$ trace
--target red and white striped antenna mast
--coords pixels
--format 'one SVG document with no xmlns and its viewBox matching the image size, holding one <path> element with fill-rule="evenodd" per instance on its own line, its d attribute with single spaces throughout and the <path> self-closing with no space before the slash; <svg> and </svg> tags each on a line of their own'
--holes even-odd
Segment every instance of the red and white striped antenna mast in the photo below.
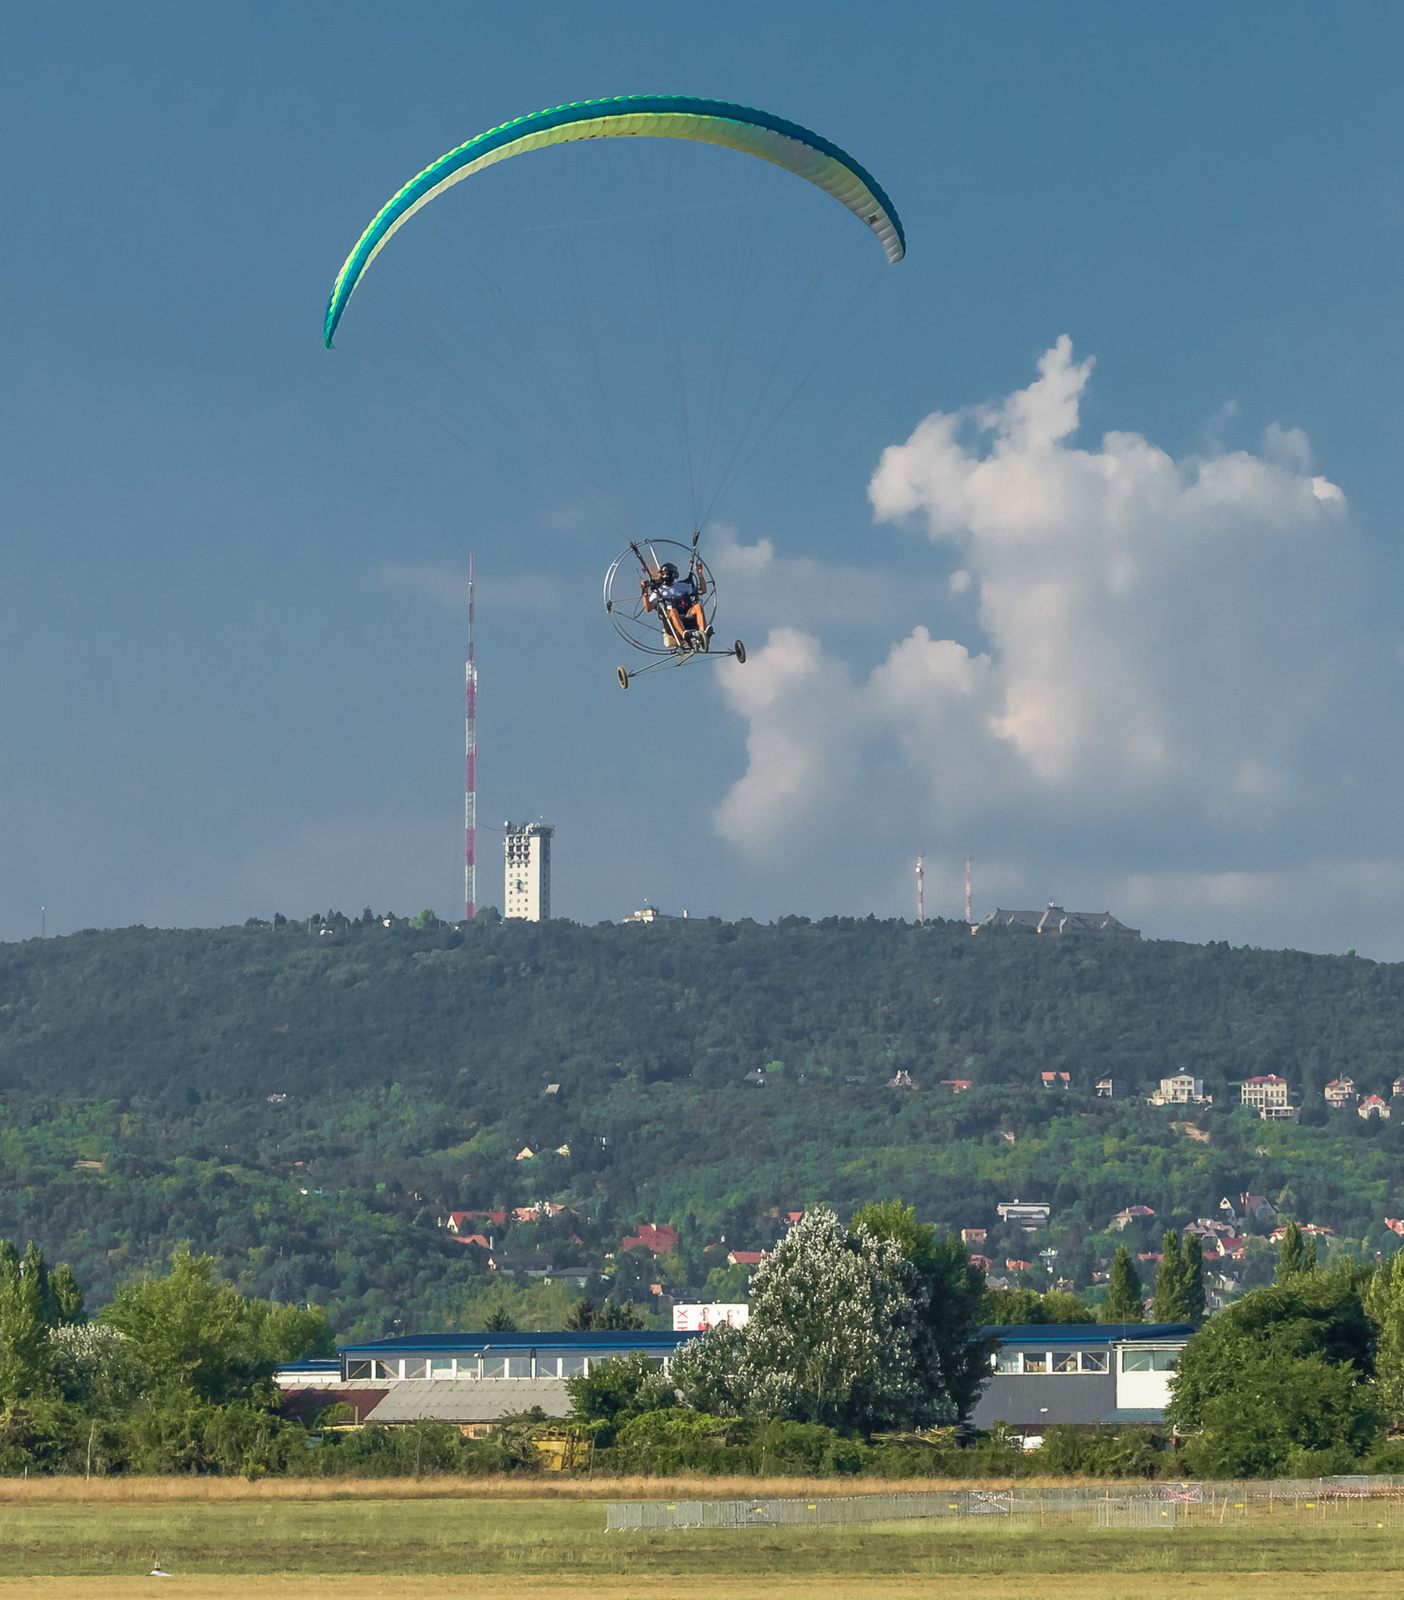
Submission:
<svg viewBox="0 0 1404 1600">
<path fill-rule="evenodd" d="M 919 925 L 924 925 L 924 877 L 923 850 L 919 848 L 916 868 L 917 890 L 917 919 Z"/>
<path fill-rule="evenodd" d="M 965 919 L 968 926 L 973 926 L 972 907 L 972 857 L 967 854 L 966 863 Z"/>
<path fill-rule="evenodd" d="M 476 702 L 477 677 L 474 641 L 474 562 L 470 552 L 468 588 L 468 653 L 466 666 L 465 773 L 465 920 L 472 921 L 476 912 Z"/>
</svg>

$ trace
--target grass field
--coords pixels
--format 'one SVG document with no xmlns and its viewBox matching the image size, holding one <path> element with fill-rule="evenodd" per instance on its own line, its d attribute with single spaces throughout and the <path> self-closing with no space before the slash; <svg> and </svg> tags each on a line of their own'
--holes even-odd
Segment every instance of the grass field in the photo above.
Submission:
<svg viewBox="0 0 1404 1600">
<path fill-rule="evenodd" d="M 523 1495 L 521 1484 L 258 1484 L 164 1479 L 151 1482 L 0 1483 L 0 1598 L 120 1595 L 157 1589 L 171 1596 L 315 1597 L 319 1600 L 430 1600 L 467 1594 L 478 1600 L 562 1600 L 587 1593 L 594 1600 L 747 1600 L 752 1595 L 827 1600 L 849 1596 L 981 1600 L 1159 1600 L 1188 1595 L 1198 1600 L 1397 1595 L 1404 1586 L 1404 1528 L 1295 1525 L 1139 1531 L 905 1523 L 845 1527 L 606 1533 L 603 1494 Z M 154 1559 L 173 1575 L 169 1581 L 147 1578 Z M 625 1484 L 609 1484 L 608 1498 L 625 1498 Z"/>
<path fill-rule="evenodd" d="M 1302 1573 L 1284 1583 L 1281 1575 L 1120 1576 L 996 1575 L 985 1577 L 839 1576 L 804 1580 L 783 1576 L 619 1579 L 442 1577 L 414 1580 L 374 1575 L 343 1577 L 281 1577 L 259 1582 L 257 1600 L 486 1600 L 714 1600 L 944 1600 L 1348 1600 L 1382 1600 L 1399 1595 L 1400 1572 L 1364 1575 Z M 169 1600 L 232 1600 L 250 1593 L 247 1579 L 176 1577 L 162 1583 L 150 1578 L 0 1578 L 0 1600 L 124 1600 L 156 1590 Z"/>
</svg>

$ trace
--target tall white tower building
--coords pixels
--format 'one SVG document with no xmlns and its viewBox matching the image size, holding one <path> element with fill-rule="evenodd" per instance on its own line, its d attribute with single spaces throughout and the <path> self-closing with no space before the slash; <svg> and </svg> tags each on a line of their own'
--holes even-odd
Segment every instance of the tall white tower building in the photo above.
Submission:
<svg viewBox="0 0 1404 1600">
<path fill-rule="evenodd" d="M 508 821 L 504 824 L 505 840 L 505 882 L 504 917 L 536 921 L 550 920 L 550 850 L 554 827 L 542 824 L 514 824 Z"/>
</svg>

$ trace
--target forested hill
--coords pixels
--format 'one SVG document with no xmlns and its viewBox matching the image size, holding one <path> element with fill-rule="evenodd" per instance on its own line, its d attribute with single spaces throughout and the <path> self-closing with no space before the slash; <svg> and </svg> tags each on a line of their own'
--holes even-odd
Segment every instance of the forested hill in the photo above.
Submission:
<svg viewBox="0 0 1404 1600">
<path fill-rule="evenodd" d="M 1301 1214 L 1373 1243 L 1396 1200 L 1402 1131 L 1319 1112 L 1323 1083 L 1343 1073 L 1383 1095 L 1404 1067 L 1404 967 L 1286 952 L 985 930 L 974 937 L 960 924 L 788 919 L 774 926 L 701 920 L 600 927 L 500 922 L 418 928 L 369 917 L 210 930 L 94 932 L 0 947 L 1 1234 L 35 1237 L 81 1270 L 100 1300 L 123 1273 L 149 1265 L 181 1238 L 214 1251 L 257 1292 L 328 1300 L 346 1327 L 439 1315 L 480 1269 L 434 1225 L 444 1211 L 560 1200 L 577 1216 L 571 1230 L 512 1241 L 605 1264 L 627 1222 L 672 1219 L 682 1231 L 680 1272 L 703 1285 L 708 1241 L 762 1245 L 771 1214 L 824 1198 L 842 1207 L 896 1192 L 947 1226 L 992 1225 L 998 1199 L 1047 1199 L 1080 1239 L 1132 1202 L 1181 1221 L 1250 1186 Z M 1203 1078 L 1217 1105 L 1192 1136 L 1174 1111 L 1093 1101 L 1094 1080 L 1110 1072 L 1147 1094 L 1161 1077 L 1183 1069 Z M 1311 1109 L 1305 1127 L 1269 1126 L 1228 1109 L 1244 1076 L 1281 1073 Z M 1070 1071 L 1075 1092 L 1053 1095 L 1036 1087 L 1040 1070 Z M 960 1078 L 977 1087 L 956 1096 L 941 1081 Z M 915 1089 L 886 1087 L 903 1070 Z"/>
</svg>

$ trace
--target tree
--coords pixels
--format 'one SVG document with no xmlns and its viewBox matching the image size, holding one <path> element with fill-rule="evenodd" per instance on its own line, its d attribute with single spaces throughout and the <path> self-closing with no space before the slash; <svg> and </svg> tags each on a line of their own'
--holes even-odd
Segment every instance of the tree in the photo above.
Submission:
<svg viewBox="0 0 1404 1600">
<path fill-rule="evenodd" d="M 1197 1327 L 1202 1324 L 1206 1313 L 1206 1298 L 1203 1265 L 1203 1252 L 1201 1239 L 1197 1234 L 1186 1232 L 1182 1238 L 1181 1246 L 1183 1265 L 1185 1319 Z"/>
<path fill-rule="evenodd" d="M 68 1323 L 54 1330 L 50 1337 L 54 1374 L 65 1398 L 84 1407 L 93 1416 L 106 1418 L 120 1414 L 136 1402 L 145 1386 L 146 1376 L 132 1352 L 129 1342 L 116 1328 L 96 1323 Z"/>
<path fill-rule="evenodd" d="M 1108 1297 L 1101 1307 L 1100 1320 L 1104 1323 L 1141 1323 L 1144 1319 L 1143 1294 L 1142 1284 L 1131 1258 L 1128 1246 L 1123 1243 L 1118 1246 L 1113 1259 L 1108 1286 Z"/>
<path fill-rule="evenodd" d="M 216 1279 L 214 1258 L 182 1251 L 173 1258 L 170 1274 L 163 1278 L 149 1277 L 121 1286 L 100 1321 L 120 1331 L 128 1341 L 133 1359 L 149 1374 L 152 1389 L 170 1394 L 188 1390 L 201 1400 L 223 1402 L 249 1396 L 254 1383 L 285 1361 L 330 1354 L 335 1346 L 334 1335 L 322 1307 L 299 1307 L 242 1297 L 233 1287 Z"/>
<path fill-rule="evenodd" d="M 1347 1261 L 1329 1272 L 1297 1273 L 1284 1285 L 1252 1290 L 1215 1316 L 1190 1338 L 1179 1364 L 1166 1419 L 1189 1434 L 1184 1449 L 1189 1471 L 1214 1476 L 1247 1476 L 1291 1473 L 1305 1454 L 1326 1453 L 1345 1465 L 1369 1448 L 1381 1421 L 1381 1394 L 1375 1383 L 1375 1329 L 1362 1303 L 1369 1277 Z"/>
<path fill-rule="evenodd" d="M 1162 1242 L 1162 1258 L 1157 1271 L 1154 1295 L 1153 1315 L 1156 1322 L 1173 1323 L 1190 1321 L 1191 1284 L 1189 1280 L 1190 1264 L 1184 1253 L 1180 1236 L 1175 1229 L 1165 1231 Z M 1184 1244 L 1195 1236 L 1186 1234 Z"/>
<path fill-rule="evenodd" d="M 984 1323 L 996 1326 L 1022 1326 L 1086 1324 L 1095 1323 L 1096 1316 L 1079 1295 L 1056 1291 L 1043 1294 L 1031 1289 L 987 1289 L 983 1299 L 981 1316 Z"/>
<path fill-rule="evenodd" d="M 1317 1270 L 1317 1247 L 1315 1237 L 1305 1239 L 1299 1226 L 1295 1221 L 1287 1221 L 1279 1248 L 1276 1282 L 1284 1285 L 1297 1276 L 1313 1273 Z"/>
<path fill-rule="evenodd" d="M 243 1306 L 246 1346 L 249 1355 L 259 1360 L 277 1364 L 314 1358 L 332 1357 L 336 1351 L 336 1337 L 323 1307 L 313 1305 L 302 1307 L 285 1303 L 279 1304 L 257 1299 L 244 1299 Z"/>
<path fill-rule="evenodd" d="M 862 1207 L 851 1220 L 850 1231 L 864 1229 L 876 1240 L 891 1240 L 917 1272 L 921 1289 L 916 1297 L 926 1336 L 919 1342 L 918 1361 L 926 1361 L 925 1385 L 930 1395 L 946 1397 L 962 1418 L 973 1408 L 988 1373 L 994 1339 L 980 1337 L 981 1325 L 992 1320 L 985 1315 L 987 1295 L 984 1272 L 972 1264 L 964 1243 L 950 1235 L 938 1239 L 934 1225 L 917 1223 L 915 1208 L 894 1198 Z"/>
<path fill-rule="evenodd" d="M 518 1331 L 516 1322 L 506 1310 L 499 1307 L 489 1314 L 484 1321 L 483 1331 L 495 1333 L 505 1333 Z"/>
<path fill-rule="evenodd" d="M 596 1436 L 605 1446 L 612 1442 L 615 1430 L 631 1417 L 649 1411 L 663 1409 L 676 1403 L 673 1381 L 643 1352 L 635 1352 L 604 1362 L 591 1362 L 588 1374 L 572 1376 L 565 1381 L 572 1406 L 572 1419 L 577 1422 L 603 1424 Z"/>
<path fill-rule="evenodd" d="M 685 1406 L 716 1416 L 733 1416 L 744 1410 L 747 1397 L 742 1391 L 740 1381 L 746 1337 L 744 1328 L 723 1323 L 712 1326 L 702 1337 L 683 1346 L 672 1359 L 670 1377 Z"/>
<path fill-rule="evenodd" d="M 648 1319 L 628 1302 L 618 1303 L 608 1296 L 598 1308 L 588 1297 L 575 1303 L 565 1321 L 565 1328 L 569 1331 L 637 1331 L 646 1328 Z"/>
<path fill-rule="evenodd" d="M 0 1241 L 0 1400 L 10 1403 L 47 1395 L 52 1388 L 47 1320 L 48 1276 L 41 1251 L 31 1240 L 22 1261 L 9 1240 Z"/>
<path fill-rule="evenodd" d="M 596 1331 L 639 1331 L 647 1328 L 647 1317 L 628 1302 L 617 1303 L 607 1296 L 596 1315 L 592 1325 Z"/>
<path fill-rule="evenodd" d="M 1381 1402 L 1388 1420 L 1393 1422 L 1404 1416 L 1404 1251 L 1392 1256 L 1376 1269 L 1365 1292 L 1363 1304 L 1377 1331 L 1376 1374 Z"/>
<path fill-rule="evenodd" d="M 850 1234 L 829 1208 L 807 1211 L 757 1267 L 753 1280 L 749 1320 L 742 1345 L 741 1386 L 751 1409 L 804 1421 L 871 1429 L 896 1423 L 949 1418 L 953 1409 L 945 1395 L 928 1388 L 929 1376 L 919 1369 L 921 1275 L 893 1241 L 876 1238 L 861 1224 Z"/>
<path fill-rule="evenodd" d="M 84 1304 L 84 1294 L 67 1262 L 58 1264 L 49 1278 L 49 1291 L 54 1310 L 56 1327 L 85 1323 L 87 1319 Z"/>
<path fill-rule="evenodd" d="M 593 1327 L 597 1309 L 592 1299 L 585 1297 L 575 1303 L 565 1319 L 563 1326 L 565 1331 L 580 1332 L 589 1332 Z"/>
</svg>

